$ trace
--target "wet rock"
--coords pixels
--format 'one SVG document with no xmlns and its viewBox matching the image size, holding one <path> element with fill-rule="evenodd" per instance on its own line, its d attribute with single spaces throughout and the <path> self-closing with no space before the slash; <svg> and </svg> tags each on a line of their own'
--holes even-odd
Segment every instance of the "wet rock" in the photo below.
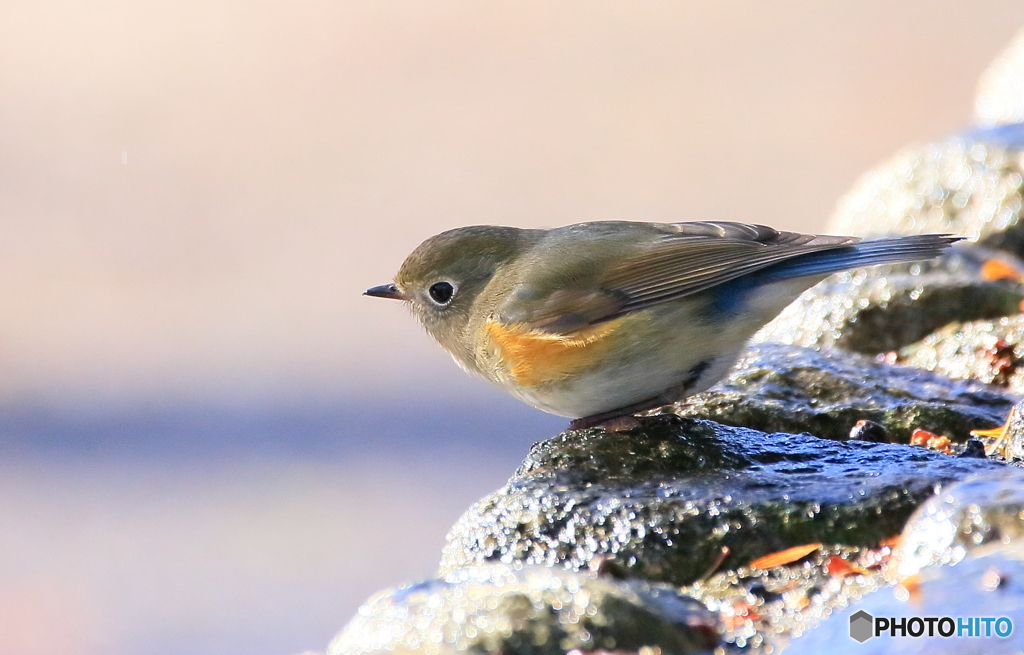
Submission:
<svg viewBox="0 0 1024 655">
<path fill-rule="evenodd" d="M 395 652 L 440 653 L 471 652 L 475 653 L 556 655 L 575 650 L 639 651 L 680 655 L 709 652 L 718 644 L 717 618 L 696 601 L 681 596 L 672 588 L 635 581 L 620 581 L 561 570 L 536 567 L 515 568 L 502 565 L 488 565 L 449 572 L 440 578 L 378 594 L 369 600 L 330 645 L 328 655 Z"/>
<path fill-rule="evenodd" d="M 793 636 L 801 634 L 834 612 L 887 585 L 879 566 L 889 552 L 888 547 L 868 549 L 839 546 L 824 546 L 795 564 L 764 569 L 749 566 L 717 574 L 683 588 L 682 592 L 699 600 L 721 617 L 723 642 L 747 652 L 777 652 L 785 648 Z"/>
<path fill-rule="evenodd" d="M 887 568 L 887 576 L 897 580 L 916 574 L 926 566 L 954 564 L 964 559 L 971 551 L 995 542 L 1006 543 L 1024 538 L 1024 470 L 1014 467 L 1005 467 L 969 479 L 945 489 L 920 507 L 907 523 L 894 556 Z"/>
<path fill-rule="evenodd" d="M 1024 315 L 1018 314 L 992 321 L 981 321 L 952 324 L 901 350 L 898 359 L 900 363 L 938 373 L 956 379 L 972 379 L 1006 388 L 1011 394 L 1024 394 Z"/>
<path fill-rule="evenodd" d="M 582 569 L 598 559 L 610 560 L 624 576 L 682 584 L 690 583 L 714 568 L 728 571 L 767 553 L 807 543 L 873 545 L 900 532 L 908 515 L 938 487 L 1001 464 L 984 460 L 949 457 L 920 448 L 857 441 L 837 442 L 804 435 L 774 434 L 672 416 L 648 417 L 640 429 L 616 433 L 593 430 L 570 431 L 536 445 L 507 485 L 473 505 L 452 528 L 443 552 L 441 570 L 448 572 L 485 562 L 524 563 Z"/>
<path fill-rule="evenodd" d="M 869 595 L 860 602 L 836 614 L 790 644 L 785 653 L 789 655 L 832 653 L 839 655 L 965 655 L 1017 655 L 1024 649 L 1024 559 L 1024 550 L 1017 544 L 1009 547 L 1001 547 L 968 559 L 955 566 L 931 567 L 921 572 L 920 580 L 911 585 L 890 587 Z M 937 634 L 939 627 L 948 631 L 950 624 L 935 625 L 933 636 L 929 637 L 927 623 L 920 637 L 900 637 L 898 632 L 893 636 L 887 632 L 859 644 L 850 637 L 850 618 L 854 613 L 865 611 L 873 618 L 951 617 L 954 625 L 958 617 L 1006 617 L 1012 622 L 1013 632 L 1005 638 L 995 635 L 995 621 L 990 622 L 991 636 L 945 638 Z M 979 621 L 978 626 L 984 636 L 985 625 Z M 1001 623 L 1004 632 L 1008 624 Z"/>
<path fill-rule="evenodd" d="M 985 447 L 983 443 L 980 439 L 972 437 L 965 443 L 963 451 L 958 454 L 959 457 L 976 458 L 986 458 L 987 456 Z"/>
<path fill-rule="evenodd" d="M 893 440 L 907 444 L 914 429 L 923 429 L 960 442 L 967 440 L 970 430 L 990 428 L 1000 425 L 1015 401 L 997 388 L 974 382 L 952 381 L 946 377 L 910 368 L 882 363 L 865 357 L 839 351 L 816 352 L 805 348 L 766 343 L 751 346 L 727 379 L 706 392 L 696 395 L 677 405 L 675 411 L 684 416 L 709 419 L 729 425 L 747 427 L 767 432 L 809 433 L 822 438 L 845 440 L 858 421 L 866 419 L 881 425 Z"/>
<path fill-rule="evenodd" d="M 1019 464 L 1024 462 L 1024 401 L 1015 405 L 1008 418 L 1002 442 L 998 449 L 1001 456 L 1008 460 Z"/>
<path fill-rule="evenodd" d="M 990 252 L 975 248 L 958 247 L 955 254 L 936 261 L 863 269 L 832 276 L 806 292 L 756 335 L 755 342 L 772 342 L 798 345 L 819 349 L 838 348 L 871 355 L 899 349 L 952 322 L 1001 317 L 1018 312 L 1024 291 L 1020 285 L 1007 282 L 983 280 L 979 273 L 982 263 L 992 256 Z"/>
<path fill-rule="evenodd" d="M 861 419 L 850 429 L 849 439 L 856 440 L 867 441 L 877 443 L 889 443 L 894 442 L 884 427 L 878 423 L 865 419 Z"/>
</svg>

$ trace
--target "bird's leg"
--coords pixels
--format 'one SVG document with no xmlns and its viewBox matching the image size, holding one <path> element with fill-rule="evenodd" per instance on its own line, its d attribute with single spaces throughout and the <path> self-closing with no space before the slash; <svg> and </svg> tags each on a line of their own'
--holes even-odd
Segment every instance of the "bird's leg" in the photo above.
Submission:
<svg viewBox="0 0 1024 655">
<path fill-rule="evenodd" d="M 615 418 L 608 419 L 599 426 L 606 432 L 625 432 L 639 428 L 643 425 L 642 417 L 634 415 L 626 415 Z"/>
<path fill-rule="evenodd" d="M 634 429 L 642 426 L 644 417 L 636 416 L 635 414 L 661 407 L 667 404 L 665 397 L 659 397 L 606 412 L 572 420 L 568 429 L 577 430 L 599 427 L 611 432 L 619 432 Z"/>
</svg>

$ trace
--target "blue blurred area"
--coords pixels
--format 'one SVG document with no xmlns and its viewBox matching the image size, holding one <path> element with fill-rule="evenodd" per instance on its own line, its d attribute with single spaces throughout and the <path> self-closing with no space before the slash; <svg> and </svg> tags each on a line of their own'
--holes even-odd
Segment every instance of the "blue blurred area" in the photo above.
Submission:
<svg viewBox="0 0 1024 655">
<path fill-rule="evenodd" d="M 1004 146 L 1019 146 L 1024 144 L 1024 123 L 1012 123 L 991 127 L 981 128 L 968 131 L 963 135 L 966 139 L 988 143 L 993 143 Z"/>
<path fill-rule="evenodd" d="M 0 456 L 23 455 L 74 457 L 124 456 L 179 460 L 215 458 L 284 458 L 345 459 L 381 456 L 443 462 L 453 453 L 500 459 L 521 459 L 531 443 L 565 428 L 569 420 L 531 409 L 496 391 L 488 390 L 467 398 L 434 400 L 422 397 L 398 397 L 392 400 L 354 400 L 346 402 L 278 405 L 192 406 L 60 407 L 42 405 L 9 407 L 0 411 Z"/>
<path fill-rule="evenodd" d="M 445 531 L 472 502 L 503 484 L 533 443 L 564 428 L 567 420 L 539 413 L 483 385 L 477 387 L 454 369 L 438 381 L 438 390 L 473 389 L 445 402 L 406 396 L 375 402 L 143 407 L 21 406 L 0 411 L 0 562 L 0 653 L 59 652 L 71 655 L 270 655 L 322 650 L 368 596 L 383 588 L 430 577 L 438 562 Z"/>
</svg>

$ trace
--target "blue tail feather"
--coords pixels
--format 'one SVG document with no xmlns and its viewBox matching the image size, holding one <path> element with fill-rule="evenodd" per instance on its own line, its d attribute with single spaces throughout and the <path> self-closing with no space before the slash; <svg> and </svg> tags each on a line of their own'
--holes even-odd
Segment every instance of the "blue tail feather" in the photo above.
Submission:
<svg viewBox="0 0 1024 655">
<path fill-rule="evenodd" d="M 814 253 L 784 261 L 763 270 L 756 274 L 760 282 L 772 282 L 802 277 L 826 275 L 845 270 L 865 266 L 930 259 L 939 255 L 952 243 L 961 239 L 944 235 L 915 235 L 866 241 L 852 244 L 848 247 Z"/>
<path fill-rule="evenodd" d="M 724 314 L 742 310 L 748 294 L 765 285 L 787 280 L 810 277 L 822 277 L 841 271 L 866 266 L 931 259 L 942 254 L 949 246 L 962 238 L 943 235 L 914 235 L 865 241 L 795 257 L 732 280 L 716 288 L 713 297 L 713 307 Z"/>
</svg>

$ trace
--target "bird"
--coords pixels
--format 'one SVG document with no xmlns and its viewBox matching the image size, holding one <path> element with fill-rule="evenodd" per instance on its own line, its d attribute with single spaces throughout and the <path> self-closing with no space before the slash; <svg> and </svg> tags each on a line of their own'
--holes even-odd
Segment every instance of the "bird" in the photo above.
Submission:
<svg viewBox="0 0 1024 655">
<path fill-rule="evenodd" d="M 726 376 L 753 335 L 807 289 L 835 272 L 861 267 L 935 258 L 959 238 L 951 235 L 929 234 L 862 240 L 858 237 L 805 234 L 738 222 L 678 222 L 597 221 L 544 229 L 483 225 L 455 228 L 428 238 L 405 259 L 391 283 L 369 288 L 363 295 L 403 301 L 431 335 L 462 369 L 479 375 L 540 410 L 572 419 L 570 428 L 600 427 L 675 402 L 707 389 Z"/>
</svg>

